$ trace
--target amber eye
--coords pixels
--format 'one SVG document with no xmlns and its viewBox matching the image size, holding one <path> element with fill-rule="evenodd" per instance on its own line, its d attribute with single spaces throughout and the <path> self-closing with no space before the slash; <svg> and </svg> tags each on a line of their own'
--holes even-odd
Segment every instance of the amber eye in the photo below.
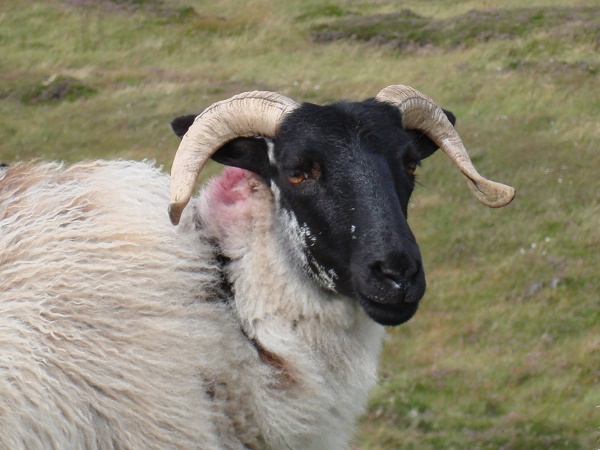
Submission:
<svg viewBox="0 0 600 450">
<path fill-rule="evenodd" d="M 320 164 L 314 161 L 309 164 L 303 165 L 296 169 L 292 170 L 288 173 L 288 178 L 290 182 L 294 184 L 298 184 L 308 180 L 315 181 L 321 179 L 322 173 Z"/>
<path fill-rule="evenodd" d="M 412 176 L 415 174 L 417 167 L 417 163 L 408 163 L 406 167 L 406 173 Z"/>
<path fill-rule="evenodd" d="M 290 182 L 294 184 L 296 184 L 300 183 L 304 181 L 308 178 L 308 174 L 306 172 L 299 170 L 295 170 L 290 173 L 288 177 Z"/>
</svg>

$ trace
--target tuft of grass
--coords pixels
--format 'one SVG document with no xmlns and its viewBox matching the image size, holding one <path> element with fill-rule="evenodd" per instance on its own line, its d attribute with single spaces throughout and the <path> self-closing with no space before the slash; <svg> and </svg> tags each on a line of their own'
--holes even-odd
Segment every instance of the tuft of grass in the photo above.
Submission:
<svg viewBox="0 0 600 450">
<path fill-rule="evenodd" d="M 97 93 L 97 90 L 72 77 L 54 74 L 44 80 L 40 83 L 36 84 L 25 91 L 21 96 L 21 101 L 26 104 L 32 104 L 62 101 L 60 100 L 72 101 L 82 98 L 88 98 Z"/>
</svg>

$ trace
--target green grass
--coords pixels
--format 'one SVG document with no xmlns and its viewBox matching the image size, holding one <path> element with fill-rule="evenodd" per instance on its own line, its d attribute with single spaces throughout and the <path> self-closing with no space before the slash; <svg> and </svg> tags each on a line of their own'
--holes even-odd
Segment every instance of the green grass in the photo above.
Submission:
<svg viewBox="0 0 600 450">
<path fill-rule="evenodd" d="M 106 1 L 74 0 L 4 1 L 0 22 L 0 162 L 37 158 L 76 161 L 87 158 L 151 158 L 168 168 L 179 142 L 167 125 L 174 116 L 203 109 L 213 102 L 252 88 L 277 90 L 300 101 L 325 102 L 341 98 L 361 99 L 375 95 L 385 85 L 400 83 L 412 85 L 457 114 L 459 131 L 481 174 L 518 187 L 517 199 L 508 207 L 490 211 L 474 201 L 457 172 L 441 153 L 425 161 L 410 210 L 410 222 L 422 249 L 429 288 L 418 315 L 407 324 L 389 331 L 381 366 L 381 378 L 353 446 L 364 449 L 592 449 L 600 446 L 600 175 L 600 15 L 596 1 L 532 0 L 524 10 L 522 1 L 403 1 L 311 1 L 301 2 L 267 0 L 204 2 L 186 0 Z M 28 103 L 27 95 L 50 79 L 72 79 L 95 92 L 91 95 Z M 336 30 L 335 40 L 321 41 L 316 32 Z M 372 33 L 362 36 L 356 26 L 369 23 Z"/>
</svg>

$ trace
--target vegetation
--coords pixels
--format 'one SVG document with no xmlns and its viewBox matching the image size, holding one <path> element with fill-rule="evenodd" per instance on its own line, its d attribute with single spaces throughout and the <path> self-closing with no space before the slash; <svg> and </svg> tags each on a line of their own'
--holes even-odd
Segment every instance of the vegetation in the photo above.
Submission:
<svg viewBox="0 0 600 450">
<path fill-rule="evenodd" d="M 317 42 L 348 38 L 405 48 L 432 46 L 445 48 L 468 47 L 495 39 L 513 39 L 526 37 L 538 31 L 569 41 L 585 41 L 600 34 L 600 23 L 596 17 L 600 12 L 600 6 L 589 7 L 538 7 L 472 10 L 460 15 L 447 18 L 424 17 L 407 8 L 397 12 L 382 14 L 359 15 L 336 21 L 323 24 L 313 25 L 311 34 Z"/>
<path fill-rule="evenodd" d="M 410 212 L 410 223 L 421 245 L 429 286 L 419 313 L 410 323 L 388 331 L 381 370 L 382 376 L 353 446 L 363 449 L 591 449 L 600 446 L 600 176 L 600 9 L 595 0 L 531 0 L 525 9 L 518 0 L 403 2 L 401 7 L 394 0 L 285 1 L 265 0 L 207 2 L 199 0 L 6 0 L 0 18 L 0 163 L 35 158 L 75 161 L 87 158 L 152 158 L 168 169 L 178 142 L 167 125 L 174 116 L 200 110 L 215 101 L 251 88 L 277 90 L 298 100 L 322 103 L 340 98 L 364 99 L 390 84 L 402 83 L 416 87 L 458 115 L 457 128 L 482 175 L 517 186 L 517 199 L 508 207 L 492 211 L 476 203 L 451 164 L 440 153 L 425 161 Z M 51 101 L 31 101 L 31 93 L 50 80 L 70 80 L 84 95 L 55 95 Z"/>
<path fill-rule="evenodd" d="M 74 100 L 80 98 L 86 98 L 96 93 L 95 89 L 90 87 L 71 77 L 61 76 L 55 74 L 44 80 L 40 83 L 35 85 L 25 92 L 21 97 L 22 102 L 28 104 L 66 100 Z"/>
</svg>

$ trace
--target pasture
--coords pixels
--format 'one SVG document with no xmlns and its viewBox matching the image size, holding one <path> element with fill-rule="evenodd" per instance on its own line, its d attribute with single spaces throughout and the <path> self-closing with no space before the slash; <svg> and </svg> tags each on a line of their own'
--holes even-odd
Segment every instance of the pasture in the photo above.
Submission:
<svg viewBox="0 0 600 450">
<path fill-rule="evenodd" d="M 472 197 L 458 173 L 441 152 L 424 161 L 408 218 L 422 250 L 429 287 L 417 316 L 403 326 L 388 330 L 378 386 L 353 444 L 355 449 L 590 449 L 600 447 L 600 7 L 595 0 L 533 0 L 481 1 L 308 0 L 203 1 L 199 0 L 4 0 L 0 12 L 0 163 L 35 158 L 71 162 L 92 158 L 154 159 L 168 171 L 179 141 L 168 127 L 176 115 L 200 111 L 213 102 L 250 89 L 276 90 L 298 101 L 322 103 L 343 98 L 357 101 L 375 95 L 382 87 L 398 83 L 412 85 L 458 116 L 457 128 L 481 175 L 517 187 L 514 203 L 499 210 L 486 209 Z"/>
</svg>

